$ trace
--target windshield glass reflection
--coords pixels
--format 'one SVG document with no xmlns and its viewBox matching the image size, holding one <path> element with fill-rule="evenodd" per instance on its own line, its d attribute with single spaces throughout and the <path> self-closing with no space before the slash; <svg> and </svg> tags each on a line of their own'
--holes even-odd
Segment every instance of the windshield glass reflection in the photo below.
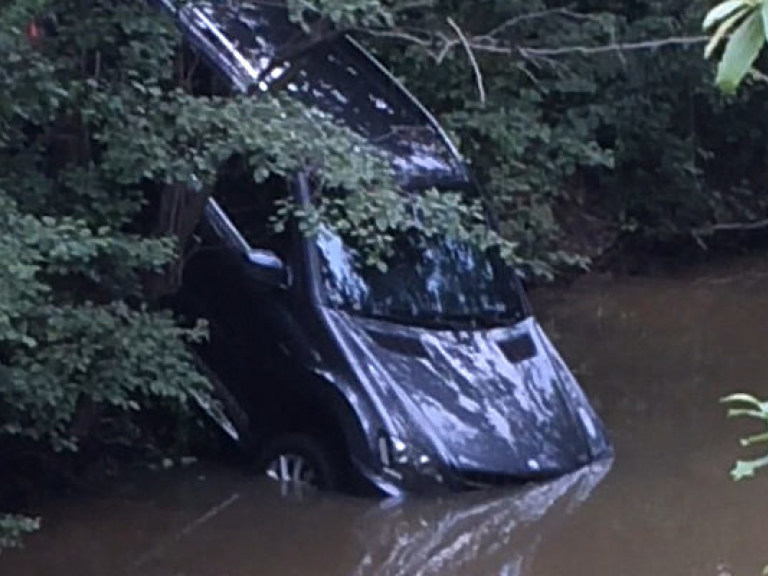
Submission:
<svg viewBox="0 0 768 576">
<path fill-rule="evenodd" d="M 326 299 L 329 305 L 363 315 L 404 321 L 413 320 L 516 321 L 524 317 L 523 307 L 512 269 L 493 251 L 483 251 L 465 242 L 447 237 L 429 237 L 414 230 L 398 233 L 392 247 L 392 254 L 386 260 L 386 272 L 365 264 L 363 256 L 352 238 L 344 238 L 322 225 L 315 240 L 320 256 L 322 279 Z"/>
</svg>

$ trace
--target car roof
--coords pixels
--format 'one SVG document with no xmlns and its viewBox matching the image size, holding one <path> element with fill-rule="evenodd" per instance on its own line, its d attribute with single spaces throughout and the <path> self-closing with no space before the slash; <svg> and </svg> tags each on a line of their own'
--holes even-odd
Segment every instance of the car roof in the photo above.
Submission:
<svg viewBox="0 0 768 576">
<path fill-rule="evenodd" d="M 237 89 L 243 92 L 265 91 L 277 87 L 290 96 L 329 115 L 365 138 L 368 142 L 389 155 L 400 184 L 410 188 L 457 186 L 465 185 L 469 179 L 465 165 L 455 147 L 431 114 L 385 69 L 357 43 L 346 35 L 335 35 L 318 41 L 289 19 L 288 10 L 281 4 L 251 0 L 198 0 L 184 5 L 177 14 L 183 31 L 194 46 L 208 55 L 215 65 L 230 78 Z M 158 0 L 169 10 L 172 0 Z"/>
</svg>

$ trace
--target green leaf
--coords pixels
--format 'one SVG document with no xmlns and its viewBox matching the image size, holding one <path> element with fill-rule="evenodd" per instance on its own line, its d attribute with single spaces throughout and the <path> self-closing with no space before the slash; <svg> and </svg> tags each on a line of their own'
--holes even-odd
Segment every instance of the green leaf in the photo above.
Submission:
<svg viewBox="0 0 768 576">
<path fill-rule="evenodd" d="M 762 403 L 753 396 L 745 393 L 735 393 L 720 399 L 720 403 L 743 403 L 755 406 L 755 407 L 760 408 Z"/>
<path fill-rule="evenodd" d="M 720 402 L 725 404 L 738 405 L 738 408 L 729 408 L 727 415 L 729 418 L 742 417 L 749 417 L 764 420 L 768 420 L 768 402 L 761 402 L 756 398 L 748 394 L 741 393 L 737 393 L 721 399 Z"/>
<path fill-rule="evenodd" d="M 768 432 L 761 434 L 742 439 L 740 443 L 743 447 L 747 447 L 751 446 L 755 444 L 762 443 L 768 441 Z"/>
<path fill-rule="evenodd" d="M 713 8 L 708 12 L 703 22 L 702 29 L 707 30 L 717 23 L 731 15 L 737 10 L 748 8 L 749 4 L 743 0 L 726 0 Z"/>
<path fill-rule="evenodd" d="M 764 1 L 761 4 L 761 12 L 763 24 L 764 34 L 768 41 L 768 2 Z"/>
<path fill-rule="evenodd" d="M 728 93 L 734 92 L 756 59 L 765 41 L 762 15 L 754 11 L 737 29 L 729 40 L 721 61 L 718 67 L 716 83 L 720 89 Z"/>
<path fill-rule="evenodd" d="M 729 409 L 727 413 L 727 417 L 729 418 L 746 417 L 744 416 L 755 418 L 764 418 L 765 414 L 760 410 L 740 409 Z"/>
<path fill-rule="evenodd" d="M 768 455 L 762 458 L 750 461 L 738 461 L 731 472 L 731 476 L 736 482 L 744 479 L 753 477 L 758 469 L 768 466 Z"/>
<path fill-rule="evenodd" d="M 708 59 L 724 38 L 740 20 L 744 17 L 748 10 L 740 10 L 720 24 L 716 31 L 706 45 L 704 52 L 704 57 Z"/>
</svg>

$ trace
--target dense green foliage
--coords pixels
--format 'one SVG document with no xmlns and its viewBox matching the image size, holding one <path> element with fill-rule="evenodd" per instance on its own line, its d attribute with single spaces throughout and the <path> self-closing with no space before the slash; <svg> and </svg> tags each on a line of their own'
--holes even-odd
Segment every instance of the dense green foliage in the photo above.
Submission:
<svg viewBox="0 0 768 576">
<path fill-rule="evenodd" d="M 725 0 L 711 9 L 705 18 L 703 26 L 706 30 L 714 29 L 704 54 L 709 57 L 722 44 L 726 44 L 718 66 L 717 85 L 726 92 L 734 92 L 749 73 L 765 82 L 766 76 L 753 67 L 756 60 L 768 40 L 768 4 L 763 0 Z M 725 398 L 721 401 L 731 406 L 728 411 L 729 418 L 744 417 L 755 419 L 764 424 L 768 424 L 768 402 L 762 402 L 750 394 L 738 393 Z M 754 476 L 757 471 L 768 466 L 768 454 L 761 457 L 737 461 L 731 472 L 732 477 L 737 481 Z M 768 444 L 768 432 L 741 439 L 741 447 Z"/>
<path fill-rule="evenodd" d="M 748 394 L 739 393 L 724 398 L 723 402 L 731 406 L 728 411 L 729 418 L 744 417 L 755 419 L 768 426 L 768 402 L 762 402 Z M 739 460 L 731 472 L 732 477 L 737 481 L 754 476 L 757 471 L 768 466 L 768 455 L 748 460 Z M 768 431 L 741 440 L 741 446 L 746 447 L 768 443 Z"/>
<path fill-rule="evenodd" d="M 721 44 L 725 44 L 718 67 L 717 85 L 726 92 L 734 92 L 745 77 L 750 71 L 758 75 L 753 66 L 768 38 L 768 4 L 761 0 L 725 0 L 711 9 L 703 21 L 704 30 L 712 30 L 711 38 L 705 50 L 705 56 L 710 57 L 720 48 Z"/>
<path fill-rule="evenodd" d="M 9 515 L 0 515 L 0 554 L 4 549 L 17 547 L 21 545 L 22 537 L 27 534 L 33 532 L 39 528 L 39 520 L 21 516 Z"/>
<path fill-rule="evenodd" d="M 143 442 L 146 438 L 136 426 L 134 417 L 150 404 L 184 405 L 191 389 L 203 391 L 207 385 L 194 368 L 184 340 L 199 337 L 197 331 L 181 330 L 167 313 L 151 311 L 143 301 L 143 281 L 166 266 L 174 256 L 174 241 L 158 237 L 143 237 L 131 232 L 128 225 L 140 208 L 139 174 L 130 168 L 140 152 L 129 147 L 137 141 L 109 143 L 112 134 L 128 135 L 143 128 L 135 119 L 154 80 L 146 71 L 166 69 L 171 30 L 154 18 L 130 19 L 122 7 L 94 6 L 89 28 L 77 21 L 84 3 L 55 2 L 68 26 L 61 27 L 61 36 L 29 43 L 24 33 L 28 21 L 54 4 L 33 1 L 7 3 L 0 13 L 0 254 L 3 264 L 0 282 L 0 430 L 5 468 L 16 447 L 33 443 L 41 453 L 75 450 L 82 440 L 105 443 Z M 153 140 L 149 129 L 143 152 L 148 170 L 162 151 L 163 140 Z M 33 525 L 7 516 L 0 527 L 14 538 Z M 99 54 L 93 48 L 111 35 L 129 40 L 121 48 Z M 131 38 L 157 37 L 155 51 L 142 50 Z"/>
<path fill-rule="evenodd" d="M 753 119 L 764 117 L 768 105 L 763 84 L 728 101 L 712 85 L 712 65 L 702 58 L 701 22 L 711 3 L 701 2 L 639 0 L 631 3 L 584 0 L 576 2 L 436 2 L 433 10 L 400 14 L 396 33 L 371 34 L 385 59 L 457 136 L 479 177 L 500 210 L 504 231 L 520 243 L 525 255 L 551 261 L 562 251 L 594 257 L 614 248 L 653 246 L 659 242 L 689 240 L 706 244 L 712 233 L 724 233 L 765 217 L 768 200 L 764 192 L 765 127 Z M 451 17 L 469 43 L 481 77 L 447 18 Z M 480 79 L 486 100 L 481 103 Z"/>
</svg>

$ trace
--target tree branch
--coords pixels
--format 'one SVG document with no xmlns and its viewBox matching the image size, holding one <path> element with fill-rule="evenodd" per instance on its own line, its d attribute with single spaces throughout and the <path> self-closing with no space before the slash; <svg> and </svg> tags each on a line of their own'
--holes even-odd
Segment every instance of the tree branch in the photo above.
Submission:
<svg viewBox="0 0 768 576">
<path fill-rule="evenodd" d="M 488 35 L 469 37 L 459 30 L 454 39 L 442 32 L 421 31 L 424 35 L 419 37 L 414 33 L 396 29 L 388 30 L 356 29 L 358 31 L 372 36 L 402 41 L 420 46 L 428 52 L 438 63 L 442 61 L 448 52 L 460 44 L 476 59 L 475 54 L 480 53 L 521 57 L 528 60 L 574 55 L 598 55 L 608 53 L 653 50 L 670 47 L 689 47 L 703 44 L 709 40 L 709 36 L 680 36 L 654 39 L 635 42 L 616 42 L 595 46 L 577 45 L 557 47 L 537 46 L 515 46 L 505 45 Z"/>
<path fill-rule="evenodd" d="M 683 36 L 635 42 L 621 43 L 615 43 L 599 46 L 568 46 L 555 48 L 539 47 L 514 47 L 507 48 L 505 53 L 512 54 L 516 52 L 524 56 L 534 57 L 539 56 L 558 56 L 574 54 L 587 55 L 593 55 L 611 52 L 646 50 L 653 50 L 665 47 L 676 46 L 688 47 L 701 44 L 709 40 L 709 36 Z"/>
<path fill-rule="evenodd" d="M 752 222 L 741 222 L 719 223 L 693 230 L 692 233 L 694 236 L 698 236 L 720 232 L 747 231 L 754 231 L 768 228 L 768 219 L 764 219 Z"/>
<path fill-rule="evenodd" d="M 382 30 L 378 30 L 366 28 L 357 28 L 353 31 L 364 33 L 377 38 L 397 40 L 417 45 L 427 50 L 434 56 L 432 50 L 434 43 L 430 35 L 422 37 L 418 36 L 414 33 L 408 32 L 402 29 Z"/>
<path fill-rule="evenodd" d="M 500 33 L 523 22 L 553 16 L 562 16 L 582 20 L 588 20 L 599 21 L 599 17 L 591 14 L 585 14 L 576 12 L 569 8 L 564 7 L 562 8 L 548 9 L 524 14 L 513 17 L 492 29 L 488 32 L 477 37 L 479 39 L 484 38 L 489 39 L 494 37 Z"/>
<path fill-rule="evenodd" d="M 459 38 L 467 53 L 469 59 L 474 70 L 481 104 L 485 104 L 486 100 L 486 94 L 484 86 L 482 74 L 479 65 L 468 40 L 462 31 L 452 18 L 448 17 L 447 20 L 448 24 L 453 28 Z"/>
</svg>

